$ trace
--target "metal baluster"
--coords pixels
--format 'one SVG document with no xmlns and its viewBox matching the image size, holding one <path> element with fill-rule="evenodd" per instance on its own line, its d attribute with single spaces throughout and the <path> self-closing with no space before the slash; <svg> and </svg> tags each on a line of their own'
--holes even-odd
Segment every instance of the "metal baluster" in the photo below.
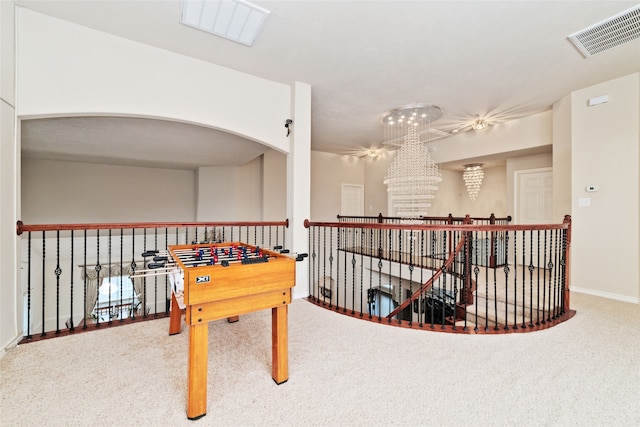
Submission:
<svg viewBox="0 0 640 427">
<path fill-rule="evenodd" d="M 526 300 L 526 291 L 525 293 L 526 285 L 526 234 L 527 234 L 526 230 L 522 230 L 522 247 L 523 245 L 522 252 L 522 267 L 523 265 L 522 272 L 522 301 L 523 305 L 522 312 L 522 322 L 521 327 L 526 329 L 525 316 L 526 306 L 525 308 Z"/>
<path fill-rule="evenodd" d="M 553 303 L 553 320 L 560 315 L 559 307 L 560 305 L 560 300 L 562 293 L 558 294 L 557 292 L 561 292 L 557 285 L 557 281 L 554 281 L 553 286 L 553 291 L 554 289 L 553 296 L 554 294 Z M 556 245 L 556 249 L 555 253 L 559 255 L 559 239 L 555 238 Z M 558 230 L 555 230 L 555 235 L 558 236 Z M 548 266 L 551 272 L 553 265 Z M 556 258 L 556 264 L 559 262 Z M 551 314 L 551 308 L 548 313 Z M 557 295 L 557 300 L 555 299 Z"/>
<path fill-rule="evenodd" d="M 536 322 L 536 325 L 545 324 L 546 293 L 547 287 L 546 277 L 547 278 L 546 270 L 547 262 L 547 244 L 548 240 L 547 235 L 547 229 L 544 230 L 543 249 L 542 280 L 543 280 L 542 287 L 542 304 L 540 301 L 540 286 L 538 286 L 537 304 L 538 310 Z M 540 320 L 540 307 L 542 307 L 542 320 Z M 540 277 L 538 277 L 538 283 L 540 283 Z M 551 297 L 550 293 L 548 297 Z M 551 253 L 550 251 L 549 257 Z"/>
<path fill-rule="evenodd" d="M 497 287 L 497 270 L 495 266 L 490 269 L 493 271 L 494 293 L 493 295 L 494 299 L 494 303 L 495 323 L 494 330 L 499 330 L 498 306 Z M 486 267 L 487 271 L 491 266 L 490 257 L 490 250 L 491 244 L 488 231 L 484 231 L 486 244 L 485 251 L 485 262 Z M 505 300 L 505 305 L 508 305 L 507 300 Z"/>
<path fill-rule="evenodd" d="M 412 228 L 409 232 L 409 296 L 410 300 L 408 312 L 409 314 L 409 318 L 408 320 L 410 327 L 413 323 L 413 302 L 412 298 L 413 292 L 412 288 L 413 284 L 414 259 L 413 245 L 414 241 L 413 233 L 414 231 Z"/>
<path fill-rule="evenodd" d="M 392 276 L 392 271 L 393 249 L 393 233 L 392 229 L 389 229 L 388 244 L 389 242 L 388 248 L 388 252 L 387 256 L 389 267 L 388 284 L 388 288 L 391 293 L 393 288 L 391 280 Z M 388 298 L 388 309 L 390 313 L 392 310 L 392 305 L 393 295 L 391 295 L 391 298 Z M 391 324 L 391 317 L 386 320 Z"/>
<path fill-rule="evenodd" d="M 424 277 L 425 263 L 427 254 L 425 254 L 425 231 L 423 228 L 420 232 L 420 286 L 422 287 L 425 282 Z M 418 299 L 418 311 L 417 309 L 419 326 L 421 329 L 424 325 L 424 307 L 425 293 L 426 292 L 422 291 Z"/>
<path fill-rule="evenodd" d="M 95 306 L 97 309 L 99 297 L 100 279 L 100 272 L 102 268 L 100 264 L 100 249 L 99 228 L 96 232 L 96 245 L 97 247 L 96 254 L 97 252 L 95 269 L 96 273 L 96 281 L 97 279 L 96 288 L 96 300 L 95 298 L 96 304 Z M 100 326 L 100 311 L 96 309 L 96 326 Z"/>
<path fill-rule="evenodd" d="M 566 275 L 567 249 L 568 251 L 568 236 L 569 230 L 563 229 L 561 233 L 561 254 L 559 255 L 560 273 L 561 285 L 560 283 L 561 301 L 561 314 L 564 314 L 566 309 L 571 308 L 566 306 L 565 291 L 567 290 Z M 570 222 L 568 226 L 571 226 Z"/>
<path fill-rule="evenodd" d="M 28 260 L 27 283 L 27 313 L 26 338 L 32 338 L 31 333 L 31 288 L 32 290 L 31 281 L 31 253 L 32 255 L 31 246 L 31 231 L 28 231 Z"/>
<path fill-rule="evenodd" d="M 513 234 L 513 258 L 514 262 L 513 263 L 514 273 L 513 277 L 514 279 L 513 283 L 514 289 L 514 316 L 513 329 L 518 330 L 517 309 L 517 304 L 518 286 L 517 279 L 518 275 L 517 258 L 517 249 L 518 231 L 514 229 Z"/>
<path fill-rule="evenodd" d="M 119 259 L 120 271 L 119 273 L 120 277 L 120 306 L 123 307 L 123 278 L 124 274 L 123 259 L 123 254 L 124 250 L 123 245 L 123 228 L 120 228 L 120 261 Z M 120 308 L 120 313 L 119 318 L 121 324 L 124 320 L 122 313 L 122 308 Z M 132 289 L 132 305 L 134 300 L 135 291 L 136 290 Z"/>
<path fill-rule="evenodd" d="M 316 289 L 314 285 L 318 276 L 315 275 L 316 271 L 317 264 L 316 241 L 316 231 L 318 227 L 313 226 L 310 230 L 310 235 L 313 236 L 313 245 L 311 248 L 311 260 L 312 265 L 311 272 L 314 276 L 309 286 L 313 286 L 313 291 L 312 295 L 318 299 L 316 295 Z"/>
<path fill-rule="evenodd" d="M 109 288 L 110 290 L 112 278 L 112 250 L 111 246 L 112 244 L 111 240 L 112 236 L 112 231 L 110 228 L 108 231 L 108 268 Z M 111 325 L 112 323 L 112 319 L 113 315 L 112 310 L 111 291 L 108 295 L 109 317 L 108 324 Z M 101 286 L 100 281 L 98 284 L 98 288 Z"/>
<path fill-rule="evenodd" d="M 147 318 L 147 296 L 146 281 L 147 279 L 146 274 L 143 277 L 143 291 L 142 306 L 143 318 Z M 143 253 L 147 253 L 147 229 L 143 227 Z M 148 263 L 145 258 L 144 263 L 144 269 L 148 269 Z"/>
<path fill-rule="evenodd" d="M 311 258 L 309 258 L 309 275 L 308 273 L 309 278 L 307 281 L 307 289 L 311 297 L 315 299 L 315 292 L 313 289 L 313 272 L 315 261 L 313 254 L 315 248 L 312 243 L 313 239 L 313 227 L 310 227 L 307 236 L 307 253 L 311 255 Z M 271 245 L 271 227 L 269 227 L 269 245 Z"/>
<path fill-rule="evenodd" d="M 83 329 L 87 328 L 86 320 L 88 315 L 87 310 L 87 231 L 85 228 L 84 233 L 84 241 L 83 272 L 83 283 L 84 287 L 83 296 Z"/>
<path fill-rule="evenodd" d="M 135 259 L 135 228 L 132 228 L 132 260 L 130 266 L 132 276 L 135 275 L 136 266 Z M 135 306 L 135 300 L 134 298 L 131 314 L 131 318 L 135 320 L 137 306 Z M 133 291 L 134 297 L 136 294 L 135 279 L 133 279 Z M 178 237 L 176 232 L 176 241 Z"/>
<path fill-rule="evenodd" d="M 540 247 L 540 232 L 538 229 L 536 232 L 537 240 L 536 238 L 537 244 L 536 256 L 537 260 L 537 266 L 534 266 L 532 262 L 529 268 L 530 270 L 530 291 L 529 298 L 530 302 L 529 311 L 530 311 L 529 318 L 529 322 L 528 327 L 534 327 L 533 320 L 533 274 L 537 267 L 539 272 Z M 533 255 L 533 246 L 531 246 L 531 251 Z M 532 240 L 531 244 L 533 245 L 533 235 L 531 240 Z M 532 255 L 531 259 L 533 259 Z M 539 273 L 537 276 L 539 277 Z"/>
<path fill-rule="evenodd" d="M 356 237 L 357 229 L 353 229 L 352 238 L 352 257 L 351 261 L 352 267 L 352 284 L 351 286 L 353 290 L 355 288 L 356 270 L 356 260 L 355 256 L 356 250 Z M 344 294 L 344 303 L 343 312 L 347 312 L 347 286 L 345 281 Z"/>
<path fill-rule="evenodd" d="M 322 232 L 323 230 L 323 242 L 322 253 L 323 251 L 322 260 L 322 285 L 324 289 L 326 286 L 326 258 L 327 260 L 326 253 L 327 249 L 326 244 L 326 236 L 327 228 L 323 226 Z M 326 303 L 327 296 L 324 291 L 319 293 L 322 295 L 323 303 L 327 304 Z M 329 302 L 329 306 L 331 307 L 332 300 L 330 297 Z M 320 275 L 318 278 L 318 284 L 320 284 Z"/>
<path fill-rule="evenodd" d="M 166 300 L 165 308 L 165 312 L 167 315 L 170 311 L 170 298 L 171 300 L 170 294 L 171 296 L 170 289 L 169 290 L 170 286 L 168 275 L 165 275 L 165 302 Z M 168 229 L 169 228 L 165 227 L 165 249 L 168 254 Z"/>
<path fill-rule="evenodd" d="M 342 230 L 342 236 L 337 239 L 338 245 L 336 252 L 336 258 L 338 262 L 336 274 L 336 311 L 340 306 L 340 290 L 339 292 L 340 284 L 340 250 L 341 248 L 343 253 L 344 259 L 344 281 L 343 281 L 345 292 L 345 300 L 347 295 L 347 253 L 346 248 L 348 239 L 347 234 L 350 230 Z M 330 253 L 334 253 L 331 250 Z"/>
<path fill-rule="evenodd" d="M 74 293 L 74 272 L 73 268 L 74 256 L 74 232 L 72 229 L 70 232 L 71 245 L 70 260 L 70 273 L 71 271 L 70 280 L 70 326 L 67 328 L 71 331 L 74 331 L 75 329 L 73 314 L 74 301 L 73 297 Z"/>
<path fill-rule="evenodd" d="M 360 297 L 362 302 L 363 277 L 364 275 L 364 259 L 365 237 L 365 229 L 360 228 L 360 233 Z M 352 305 L 352 315 L 354 315 L 356 311 L 355 310 L 355 305 L 356 297 L 355 286 L 353 290 Z"/>
<path fill-rule="evenodd" d="M 45 329 L 45 292 L 46 286 L 45 274 L 46 270 L 45 265 L 45 261 L 46 257 L 45 252 L 46 241 L 45 236 L 45 230 L 42 233 L 42 287 L 41 318 L 42 327 L 41 336 L 46 336 Z"/>
<path fill-rule="evenodd" d="M 510 269 L 508 263 L 508 248 L 509 236 L 508 231 L 504 233 L 504 242 L 505 246 L 504 251 L 504 263 L 503 270 L 505 274 L 505 297 L 507 302 L 509 301 L 508 297 L 509 279 L 509 275 Z M 505 307 L 505 330 L 509 330 L 508 311 Z M 515 305 L 514 310 L 515 312 Z"/>
<path fill-rule="evenodd" d="M 54 272 L 56 276 L 56 334 L 60 333 L 59 323 L 60 313 L 59 303 L 60 299 L 60 276 L 62 272 L 60 265 L 60 246 L 59 242 L 60 242 L 59 230 L 56 230 L 56 260 L 57 264 Z"/>
<path fill-rule="evenodd" d="M 158 276 L 154 274 L 154 317 L 157 317 L 158 311 L 157 303 L 158 297 L 157 299 L 158 290 L 157 292 L 158 280 L 157 282 Z M 154 249 L 157 250 L 158 248 L 158 242 L 157 227 L 155 227 L 154 230 Z M 197 228 L 196 230 L 196 237 L 197 235 Z"/>
<path fill-rule="evenodd" d="M 379 259 L 378 264 L 378 291 L 378 295 L 381 290 L 383 261 L 382 260 L 384 255 L 383 244 L 383 236 L 382 229 L 378 229 L 379 234 L 378 238 L 379 242 L 378 255 Z M 369 318 L 372 318 L 371 312 L 375 310 L 370 309 L 375 307 L 375 300 L 376 292 L 370 292 L 370 296 L 368 299 L 370 306 L 369 312 L 370 314 Z M 380 310 L 378 310 L 378 321 L 381 321 Z"/>
<path fill-rule="evenodd" d="M 369 275 L 368 288 L 366 289 L 371 289 L 372 284 L 373 280 L 373 262 L 374 252 L 373 248 L 374 242 L 374 231 L 372 227 L 369 231 L 369 262 L 370 260 Z M 364 317 L 364 290 L 365 289 L 361 288 L 360 309 L 360 317 Z"/>
</svg>

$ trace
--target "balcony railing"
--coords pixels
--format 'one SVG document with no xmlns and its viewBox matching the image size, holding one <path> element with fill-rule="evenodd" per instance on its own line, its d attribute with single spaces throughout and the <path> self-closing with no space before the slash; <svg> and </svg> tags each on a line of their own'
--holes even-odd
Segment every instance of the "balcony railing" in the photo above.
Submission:
<svg viewBox="0 0 640 427">
<path fill-rule="evenodd" d="M 17 225 L 17 234 L 21 236 L 21 269 L 24 322 L 24 337 L 22 342 L 72 333 L 83 330 L 134 322 L 140 320 L 168 316 L 171 297 L 171 287 L 168 275 L 135 275 L 155 263 L 155 250 L 165 251 L 169 245 L 238 241 L 266 248 L 280 248 L 285 244 L 288 221 L 270 222 L 201 222 L 62 224 L 26 225 L 19 221 Z"/>
<path fill-rule="evenodd" d="M 422 218 L 394 223 L 375 221 L 357 222 L 342 220 L 336 223 L 304 222 L 309 229 L 309 301 L 344 314 L 388 324 L 413 328 L 473 333 L 499 333 L 542 329 L 570 318 L 574 313 L 569 306 L 569 271 L 571 223 L 568 215 L 562 224 L 521 226 L 474 221 L 468 215 L 461 223 L 445 222 L 425 224 Z"/>
</svg>

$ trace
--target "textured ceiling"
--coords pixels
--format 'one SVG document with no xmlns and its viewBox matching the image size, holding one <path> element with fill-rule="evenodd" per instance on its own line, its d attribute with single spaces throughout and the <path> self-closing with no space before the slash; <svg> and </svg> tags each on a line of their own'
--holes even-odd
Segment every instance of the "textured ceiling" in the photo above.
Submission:
<svg viewBox="0 0 640 427">
<path fill-rule="evenodd" d="M 20 6 L 126 38 L 287 84 L 297 80 L 312 85 L 312 149 L 337 153 L 356 153 L 382 145 L 382 118 L 390 109 L 417 102 L 439 105 L 444 116 L 432 126 L 446 132 L 467 128 L 476 115 L 497 123 L 551 109 L 552 104 L 571 91 L 640 70 L 640 40 L 636 40 L 585 60 L 566 36 L 638 4 L 625 1 L 252 1 L 271 11 L 264 28 L 251 48 L 179 24 L 180 1 L 15 1 Z M 149 166 L 189 168 L 204 162 L 242 163 L 265 150 L 256 144 L 209 129 L 195 129 L 189 125 L 136 119 L 94 118 L 55 119 L 23 121 L 23 145 L 26 155 L 76 156 L 80 159 L 134 164 L 146 160 Z M 198 153 L 197 162 L 177 156 L 177 150 Z M 137 150 L 119 150 L 135 139 Z M 226 150 L 210 150 L 220 143 Z"/>
</svg>

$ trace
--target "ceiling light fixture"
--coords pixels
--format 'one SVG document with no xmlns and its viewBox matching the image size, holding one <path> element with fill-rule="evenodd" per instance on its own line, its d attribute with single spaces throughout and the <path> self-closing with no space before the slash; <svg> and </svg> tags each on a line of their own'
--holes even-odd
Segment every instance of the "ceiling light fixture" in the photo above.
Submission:
<svg viewBox="0 0 640 427">
<path fill-rule="evenodd" d="M 482 169 L 483 164 L 468 164 L 464 166 L 463 179 L 469 195 L 471 201 L 475 201 L 480 190 L 483 180 L 484 176 L 483 167 Z"/>
<path fill-rule="evenodd" d="M 269 11 L 243 0 L 182 0 L 181 23 L 245 45 L 251 46 L 271 11 Z"/>
<path fill-rule="evenodd" d="M 481 131 L 485 129 L 489 126 L 489 124 L 486 120 L 482 119 L 480 119 L 479 115 L 476 115 L 476 119 L 472 124 L 471 126 L 473 130 L 477 131 Z"/>
<path fill-rule="evenodd" d="M 394 215 L 415 218 L 426 214 L 436 191 L 439 189 L 438 184 L 443 180 L 436 164 L 430 156 L 428 147 L 422 142 L 420 136 L 429 134 L 431 123 L 443 116 L 440 108 L 434 105 L 424 104 L 414 104 L 395 109 L 385 116 L 383 120 L 385 128 L 385 141 L 397 141 L 402 134 L 402 142 L 396 156 L 388 170 L 384 182 L 387 186 Z"/>
</svg>

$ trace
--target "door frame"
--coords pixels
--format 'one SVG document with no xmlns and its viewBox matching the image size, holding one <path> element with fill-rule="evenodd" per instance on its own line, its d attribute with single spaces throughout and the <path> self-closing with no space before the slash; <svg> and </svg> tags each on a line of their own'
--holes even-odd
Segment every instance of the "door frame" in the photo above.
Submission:
<svg viewBox="0 0 640 427">
<path fill-rule="evenodd" d="M 519 189 L 520 181 L 524 175 L 535 173 L 547 172 L 551 172 L 553 178 L 553 167 L 544 167 L 542 168 L 538 168 L 518 170 L 514 172 L 514 196 L 513 201 L 514 223 L 519 224 L 520 222 L 519 214 L 520 198 L 520 193 Z"/>
<path fill-rule="evenodd" d="M 345 215 L 344 211 L 345 205 L 345 187 L 355 189 L 359 189 L 359 203 L 361 208 L 361 212 L 358 216 L 364 216 L 365 209 L 364 208 L 364 184 L 355 184 L 341 183 L 341 200 L 340 215 Z"/>
</svg>

